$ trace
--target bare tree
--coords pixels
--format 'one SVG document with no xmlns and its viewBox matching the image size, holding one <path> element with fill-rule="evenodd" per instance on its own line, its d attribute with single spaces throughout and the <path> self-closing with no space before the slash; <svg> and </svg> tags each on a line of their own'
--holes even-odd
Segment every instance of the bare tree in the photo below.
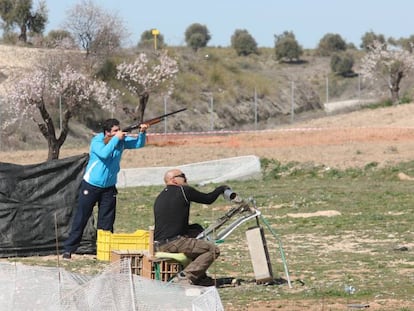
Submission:
<svg viewBox="0 0 414 311">
<path fill-rule="evenodd" d="M 166 51 L 162 53 L 155 59 L 151 61 L 145 53 L 140 53 L 133 64 L 124 62 L 117 66 L 118 73 L 117 77 L 126 87 L 131 93 L 137 95 L 139 98 L 139 103 L 136 110 L 137 118 L 141 123 L 143 120 L 145 111 L 149 98 L 150 93 L 163 86 L 171 93 L 173 90 L 174 86 L 173 82 L 178 72 L 178 63 L 172 58 L 168 56 Z"/>
<path fill-rule="evenodd" d="M 368 52 L 361 61 L 361 74 L 364 79 L 375 81 L 381 80 L 387 87 L 390 90 L 392 103 L 398 103 L 399 99 L 400 84 L 402 79 L 411 71 L 414 69 L 414 55 L 406 50 L 396 48 L 390 49 L 385 43 L 375 40 L 370 47 Z"/>
<path fill-rule="evenodd" d="M 38 69 L 28 74 L 17 83 L 9 90 L 8 95 L 9 110 L 8 114 L 10 117 L 4 126 L 8 126 L 18 121 L 18 120 L 31 118 L 38 126 L 42 134 L 48 142 L 48 160 L 58 159 L 61 147 L 65 141 L 69 131 L 69 120 L 74 116 L 80 115 L 87 106 L 93 104 L 97 104 L 101 107 L 108 110 L 114 109 L 114 104 L 117 97 L 117 92 L 110 90 L 104 82 L 93 80 L 81 73 L 68 66 L 56 71 L 51 68 L 46 68 Z M 58 137 L 55 125 L 55 123 L 50 112 L 57 108 L 59 101 L 63 108 L 62 127 Z"/>
<path fill-rule="evenodd" d="M 100 55 L 107 55 L 112 53 L 122 45 L 122 43 L 128 36 L 127 32 L 121 20 L 116 13 L 107 12 L 101 7 L 97 5 L 91 0 L 83 0 L 78 4 L 77 4 L 68 11 L 66 19 L 64 23 L 64 28 L 69 30 L 78 43 L 86 52 L 87 57 L 91 54 Z"/>
</svg>

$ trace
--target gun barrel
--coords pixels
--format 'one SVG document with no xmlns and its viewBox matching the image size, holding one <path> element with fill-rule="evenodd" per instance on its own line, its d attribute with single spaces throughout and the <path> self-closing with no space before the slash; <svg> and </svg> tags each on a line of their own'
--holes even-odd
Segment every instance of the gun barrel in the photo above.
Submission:
<svg viewBox="0 0 414 311">
<path fill-rule="evenodd" d="M 187 108 L 183 108 L 178 110 L 159 116 L 142 122 L 143 123 L 138 123 L 131 125 L 124 129 L 122 130 L 125 132 L 129 132 L 131 131 L 139 128 L 141 124 L 147 124 L 151 125 L 156 124 L 160 122 L 165 118 L 171 115 L 187 110 Z"/>
</svg>

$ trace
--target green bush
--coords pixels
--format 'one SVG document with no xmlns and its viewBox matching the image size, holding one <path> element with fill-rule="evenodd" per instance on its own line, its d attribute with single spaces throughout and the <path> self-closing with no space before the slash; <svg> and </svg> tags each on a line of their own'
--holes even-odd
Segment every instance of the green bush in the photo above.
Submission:
<svg viewBox="0 0 414 311">
<path fill-rule="evenodd" d="M 353 58 L 352 54 L 348 53 L 344 52 L 346 53 L 336 53 L 332 55 L 330 64 L 332 72 L 339 75 L 344 76 L 344 77 L 352 75 L 353 73 L 354 58 Z"/>
<path fill-rule="evenodd" d="M 202 25 L 198 23 L 193 23 L 195 24 L 192 24 L 186 29 L 185 34 L 185 40 L 188 46 L 190 47 L 195 51 L 196 51 L 201 48 L 206 46 L 208 42 L 211 38 L 208 28 L 204 25 Z"/>
<path fill-rule="evenodd" d="M 115 62 L 110 59 L 106 59 L 102 65 L 97 72 L 97 77 L 103 80 L 104 81 L 108 81 L 112 80 L 116 78 L 117 70 Z"/>
<path fill-rule="evenodd" d="M 386 41 L 384 35 L 380 34 L 377 34 L 372 31 L 368 32 L 367 32 L 361 37 L 362 42 L 360 46 L 361 48 L 365 50 L 369 50 L 370 46 L 372 45 L 374 41 L 378 41 L 382 43 L 386 43 L 384 42 Z"/>
<path fill-rule="evenodd" d="M 258 54 L 257 45 L 257 44 L 254 38 L 250 35 L 248 31 L 246 30 L 237 29 L 234 33 L 231 38 L 231 45 L 236 51 L 237 55 L 242 56 L 246 56 L 252 54 Z"/>
<path fill-rule="evenodd" d="M 347 46 L 346 43 L 339 34 L 336 34 L 328 33 L 320 40 L 318 46 L 317 50 L 319 55 L 324 56 L 329 56 L 333 53 L 341 51 L 345 51 Z"/>
<path fill-rule="evenodd" d="M 276 59 L 279 60 L 286 59 L 290 62 L 294 60 L 299 60 L 303 53 L 303 49 L 298 43 L 293 33 L 294 32 L 289 32 L 285 31 L 282 35 L 275 35 L 275 51 Z"/>
</svg>

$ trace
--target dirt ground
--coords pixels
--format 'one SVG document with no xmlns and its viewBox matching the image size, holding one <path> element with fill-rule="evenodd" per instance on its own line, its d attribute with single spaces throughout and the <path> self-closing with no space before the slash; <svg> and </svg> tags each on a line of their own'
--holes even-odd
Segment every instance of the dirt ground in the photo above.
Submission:
<svg viewBox="0 0 414 311">
<path fill-rule="evenodd" d="M 254 155 L 278 160 L 283 163 L 295 161 L 300 162 L 311 162 L 337 168 L 354 167 L 361 167 L 372 162 L 377 162 L 381 165 L 412 160 L 414 153 L 414 128 L 413 124 L 414 104 L 398 106 L 343 114 L 316 119 L 271 130 L 254 132 L 210 134 L 194 134 L 154 135 L 149 131 L 147 147 L 139 150 L 126 150 L 121 164 L 122 168 L 157 166 L 174 166 L 191 163 L 247 155 Z M 0 161 L 19 164 L 30 164 L 42 162 L 47 158 L 47 150 L 0 152 Z M 89 151 L 87 146 L 74 149 L 66 149 L 64 145 L 61 151 L 61 158 L 82 153 Z"/>
<path fill-rule="evenodd" d="M 284 163 L 294 161 L 316 163 L 338 168 L 361 167 L 372 162 L 377 162 L 381 165 L 413 160 L 414 156 L 414 129 L 413 124 L 414 104 L 356 112 L 326 117 L 266 131 L 235 133 L 224 133 L 219 135 L 205 134 L 182 135 L 178 134 L 166 136 L 149 134 L 147 146 L 140 150 L 126 150 L 122 163 L 123 168 L 154 166 L 171 166 L 245 155 L 254 155 L 278 160 Z M 307 310 L 311 311 L 322 310 L 351 310 L 362 309 L 349 307 L 351 302 L 333 299 L 321 301 L 308 300 L 292 301 L 255 302 L 247 306 L 245 310 L 279 310 L 284 311 Z M 32 164 L 44 161 L 48 155 L 46 150 L 30 151 L 0 152 L 0 161 L 19 164 Z M 414 308 L 409 302 L 385 300 L 370 303 L 369 310 L 397 310 L 405 307 L 408 311 Z M 87 152 L 87 147 L 75 149 L 62 149 L 60 158 Z"/>
</svg>

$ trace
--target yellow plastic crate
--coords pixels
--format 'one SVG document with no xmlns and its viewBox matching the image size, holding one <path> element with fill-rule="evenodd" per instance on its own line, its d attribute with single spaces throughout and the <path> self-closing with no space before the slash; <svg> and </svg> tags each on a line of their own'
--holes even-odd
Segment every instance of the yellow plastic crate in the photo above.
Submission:
<svg viewBox="0 0 414 311">
<path fill-rule="evenodd" d="M 138 230 L 133 233 L 112 233 L 109 231 L 101 230 L 99 229 L 97 233 L 97 260 L 109 261 L 111 256 L 111 250 L 149 250 L 149 231 L 145 230 Z"/>
</svg>

